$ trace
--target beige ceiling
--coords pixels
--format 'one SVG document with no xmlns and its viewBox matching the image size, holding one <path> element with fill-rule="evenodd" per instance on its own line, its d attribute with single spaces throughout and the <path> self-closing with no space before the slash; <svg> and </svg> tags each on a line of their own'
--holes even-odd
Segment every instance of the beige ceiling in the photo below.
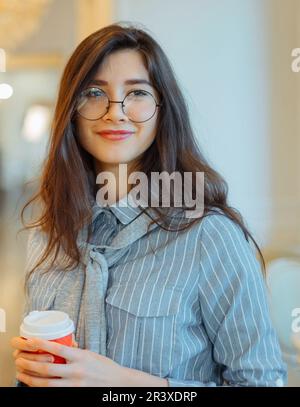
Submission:
<svg viewBox="0 0 300 407">
<path fill-rule="evenodd" d="M 0 49 L 2 48 L 6 51 L 7 57 L 7 71 L 24 69 L 49 68 L 61 68 L 76 46 L 80 41 L 92 32 L 112 22 L 114 0 L 0 0 Z M 24 6 L 30 3 L 35 4 L 44 4 L 44 9 L 35 13 L 32 8 L 29 14 L 29 8 L 25 10 Z M 11 28 L 14 24 L 15 29 L 7 29 L 7 16 L 16 18 L 13 24 L 11 21 Z M 13 42 L 15 31 L 19 34 L 14 46 L 6 46 L 10 40 Z M 36 22 L 32 25 L 30 30 L 22 29 L 35 18 Z M 22 3 L 23 6 L 17 7 Z"/>
<path fill-rule="evenodd" d="M 8 52 L 12 52 L 15 54 L 56 54 L 68 55 L 73 48 L 75 43 L 76 15 L 75 11 L 76 1 L 72 0 L 0 0 L 0 48 L 4 48 Z"/>
</svg>

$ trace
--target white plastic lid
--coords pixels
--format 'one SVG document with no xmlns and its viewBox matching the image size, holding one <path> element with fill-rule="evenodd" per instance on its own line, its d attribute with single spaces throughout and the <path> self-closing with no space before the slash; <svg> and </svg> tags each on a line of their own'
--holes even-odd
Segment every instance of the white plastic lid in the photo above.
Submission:
<svg viewBox="0 0 300 407">
<path fill-rule="evenodd" d="M 28 314 L 24 319 L 21 325 L 20 330 L 20 336 L 27 338 L 35 338 L 35 337 L 43 339 L 50 340 L 61 338 L 66 336 L 74 332 L 74 324 L 73 322 L 66 313 L 60 311 L 56 311 L 33 311 Z"/>
</svg>

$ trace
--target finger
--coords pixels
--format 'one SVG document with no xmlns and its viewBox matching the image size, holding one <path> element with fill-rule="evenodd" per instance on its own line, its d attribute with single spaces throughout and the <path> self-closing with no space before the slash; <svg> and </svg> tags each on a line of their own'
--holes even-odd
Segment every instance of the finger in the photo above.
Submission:
<svg viewBox="0 0 300 407">
<path fill-rule="evenodd" d="M 71 387 L 71 385 L 70 381 L 62 379 L 44 378 L 37 377 L 29 375 L 25 373 L 18 373 L 16 377 L 18 378 L 16 379 L 31 387 Z"/>
<path fill-rule="evenodd" d="M 38 377 L 45 377 L 35 372 L 33 372 L 29 370 L 23 369 L 19 367 L 16 367 L 16 371 L 19 373 L 24 373 L 31 376 Z M 50 377 L 51 376 L 47 377 L 50 378 Z"/>
<path fill-rule="evenodd" d="M 13 356 L 15 360 L 18 356 L 20 352 L 21 351 L 17 349 L 13 352 Z"/>
<path fill-rule="evenodd" d="M 34 339 L 34 343 L 37 348 L 51 354 L 59 356 L 69 361 L 74 361 L 79 359 L 81 350 L 71 347 L 63 345 L 58 343 L 45 340 L 37 339 L 38 338 Z"/>
<path fill-rule="evenodd" d="M 43 377 L 59 377 L 66 378 L 72 376 L 72 369 L 71 365 L 64 364 L 44 363 L 33 361 L 25 360 L 27 359 L 18 358 L 16 361 L 16 365 L 18 369 L 30 371 Z"/>
<path fill-rule="evenodd" d="M 25 351 L 37 351 L 38 349 L 32 339 L 26 339 L 19 337 L 13 337 L 10 343 L 13 348 Z"/>
<path fill-rule="evenodd" d="M 28 360 L 41 362 L 52 363 L 54 362 L 54 358 L 52 355 L 48 354 L 37 354 L 29 352 L 25 352 L 17 351 L 19 352 L 18 355 L 14 358 L 16 359 L 20 358 Z"/>
</svg>

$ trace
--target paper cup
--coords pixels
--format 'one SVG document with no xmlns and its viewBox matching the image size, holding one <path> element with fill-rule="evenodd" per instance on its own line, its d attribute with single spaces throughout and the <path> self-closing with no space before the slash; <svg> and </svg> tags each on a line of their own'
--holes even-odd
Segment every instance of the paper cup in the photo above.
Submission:
<svg viewBox="0 0 300 407">
<path fill-rule="evenodd" d="M 20 329 L 20 336 L 26 339 L 33 338 L 39 338 L 59 343 L 71 347 L 73 342 L 72 335 L 74 331 L 74 324 L 73 322 L 66 313 L 59 311 L 31 311 L 24 319 Z M 65 364 L 66 360 L 60 356 L 53 355 L 55 363 Z M 32 352 L 35 353 L 47 353 L 43 351 Z"/>
</svg>

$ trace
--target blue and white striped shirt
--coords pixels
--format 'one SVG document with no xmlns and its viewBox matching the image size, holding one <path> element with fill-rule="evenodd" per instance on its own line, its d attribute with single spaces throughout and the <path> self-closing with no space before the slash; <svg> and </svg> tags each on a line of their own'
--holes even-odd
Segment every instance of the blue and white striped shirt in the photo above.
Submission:
<svg viewBox="0 0 300 407">
<path fill-rule="evenodd" d="M 259 265 L 252 248 L 237 225 L 220 213 L 210 215 L 186 231 L 168 232 L 158 226 L 131 244 L 126 254 L 108 269 L 108 279 L 105 297 L 105 313 L 107 329 L 106 342 L 106 356 L 124 366 L 144 371 L 157 376 L 167 378 L 170 386 L 282 386 L 286 380 L 286 373 L 277 339 L 270 320 L 265 285 Z M 94 205 L 93 243 L 99 246 L 103 245 L 107 247 L 120 232 L 140 215 L 140 208 L 115 206 L 100 209 Z M 38 299 L 48 283 L 46 274 L 34 283 L 34 277 L 27 310 L 46 308 Z M 47 307 L 56 309 L 59 305 L 55 304 Z M 71 296 L 64 301 L 73 301 Z"/>
</svg>

